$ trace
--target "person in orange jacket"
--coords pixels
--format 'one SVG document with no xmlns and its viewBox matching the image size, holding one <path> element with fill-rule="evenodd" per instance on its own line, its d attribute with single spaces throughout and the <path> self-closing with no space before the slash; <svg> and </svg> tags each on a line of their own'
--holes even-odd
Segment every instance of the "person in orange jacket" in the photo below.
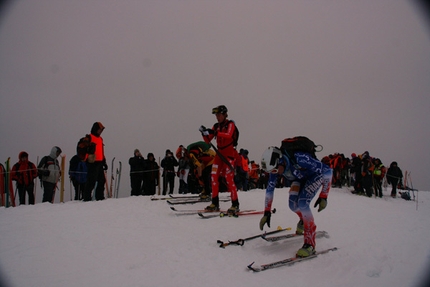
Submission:
<svg viewBox="0 0 430 287">
<path fill-rule="evenodd" d="M 102 139 L 101 134 L 105 128 L 100 122 L 95 122 L 91 129 L 91 142 L 95 148 L 88 156 L 87 161 L 88 172 L 87 173 L 87 180 L 84 191 L 83 196 L 83 201 L 92 201 L 92 192 L 97 182 L 97 186 L 95 192 L 95 196 L 96 200 L 104 200 L 105 179 L 104 171 L 107 170 L 106 157 L 105 159 L 103 137 Z"/>
<path fill-rule="evenodd" d="M 19 153 L 19 161 L 12 167 L 11 176 L 12 180 L 16 181 L 16 186 L 18 191 L 19 197 L 19 205 L 25 205 L 26 201 L 26 191 L 29 198 L 29 205 L 35 205 L 34 186 L 34 180 L 37 176 L 37 169 L 34 163 L 30 162 L 28 159 L 28 153 L 24 151 Z"/>
</svg>

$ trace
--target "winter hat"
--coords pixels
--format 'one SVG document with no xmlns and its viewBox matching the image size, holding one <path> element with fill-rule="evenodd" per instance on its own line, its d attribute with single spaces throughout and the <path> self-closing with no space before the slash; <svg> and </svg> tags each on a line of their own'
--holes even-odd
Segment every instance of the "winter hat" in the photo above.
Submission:
<svg viewBox="0 0 430 287">
<path fill-rule="evenodd" d="M 354 153 L 352 153 L 351 156 L 353 158 L 355 158 L 357 155 Z"/>
</svg>

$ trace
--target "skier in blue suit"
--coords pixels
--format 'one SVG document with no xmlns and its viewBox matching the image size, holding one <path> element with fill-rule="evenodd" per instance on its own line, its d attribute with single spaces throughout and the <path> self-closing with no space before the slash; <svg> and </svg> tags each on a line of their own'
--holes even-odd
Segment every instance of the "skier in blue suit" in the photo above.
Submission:
<svg viewBox="0 0 430 287">
<path fill-rule="evenodd" d="M 265 198 L 265 212 L 260 221 L 260 227 L 261 231 L 266 223 L 270 227 L 271 208 L 273 200 L 275 187 L 279 176 L 284 176 L 291 184 L 289 192 L 289 208 L 298 215 L 300 219 L 295 233 L 304 235 L 304 244 L 302 248 L 298 250 L 296 255 L 299 257 L 306 257 L 312 255 L 315 251 L 316 241 L 315 243 L 316 227 L 310 205 L 311 201 L 320 189 L 322 187 L 321 191 L 314 207 L 319 207 L 318 212 L 322 211 L 327 205 L 327 198 L 331 186 L 332 176 L 332 169 L 328 166 L 317 159 L 312 157 L 310 153 L 302 152 L 295 152 L 292 160 L 278 148 L 274 147 L 269 147 L 263 154 L 261 164 L 262 168 L 270 173 Z"/>
</svg>

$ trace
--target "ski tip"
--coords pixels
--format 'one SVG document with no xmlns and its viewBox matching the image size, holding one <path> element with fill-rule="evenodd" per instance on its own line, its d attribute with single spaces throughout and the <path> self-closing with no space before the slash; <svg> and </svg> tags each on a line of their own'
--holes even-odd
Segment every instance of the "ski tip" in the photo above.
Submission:
<svg viewBox="0 0 430 287">
<path fill-rule="evenodd" d="M 261 269 L 255 268 L 252 266 L 255 262 L 253 262 L 247 266 L 248 269 L 254 272 L 259 272 L 260 270 Z"/>
<path fill-rule="evenodd" d="M 174 211 L 176 211 L 175 207 L 171 206 L 170 209 Z"/>
</svg>

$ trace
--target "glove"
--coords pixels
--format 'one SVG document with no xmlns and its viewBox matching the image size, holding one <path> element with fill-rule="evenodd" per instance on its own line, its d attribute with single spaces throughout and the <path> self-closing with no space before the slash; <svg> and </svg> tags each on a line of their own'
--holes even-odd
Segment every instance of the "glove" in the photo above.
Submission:
<svg viewBox="0 0 430 287">
<path fill-rule="evenodd" d="M 105 163 L 103 163 L 103 170 L 108 170 L 108 165 Z"/>
<path fill-rule="evenodd" d="M 208 136 L 209 135 L 209 131 L 208 130 L 204 130 L 202 133 L 203 136 Z"/>
<path fill-rule="evenodd" d="M 322 197 L 318 198 L 314 205 L 314 209 L 315 208 L 318 206 L 319 206 L 318 211 L 319 212 L 326 208 L 327 204 L 327 199 L 325 198 L 320 198 Z"/>
<path fill-rule="evenodd" d="M 202 125 L 201 125 L 199 129 L 199 130 L 202 134 L 206 129 L 206 127 Z"/>
<path fill-rule="evenodd" d="M 260 230 L 263 230 L 264 225 L 267 224 L 267 225 L 270 229 L 270 225 L 271 213 L 270 211 L 265 211 L 264 214 L 265 215 L 261 218 L 259 226 L 260 226 Z"/>
</svg>

